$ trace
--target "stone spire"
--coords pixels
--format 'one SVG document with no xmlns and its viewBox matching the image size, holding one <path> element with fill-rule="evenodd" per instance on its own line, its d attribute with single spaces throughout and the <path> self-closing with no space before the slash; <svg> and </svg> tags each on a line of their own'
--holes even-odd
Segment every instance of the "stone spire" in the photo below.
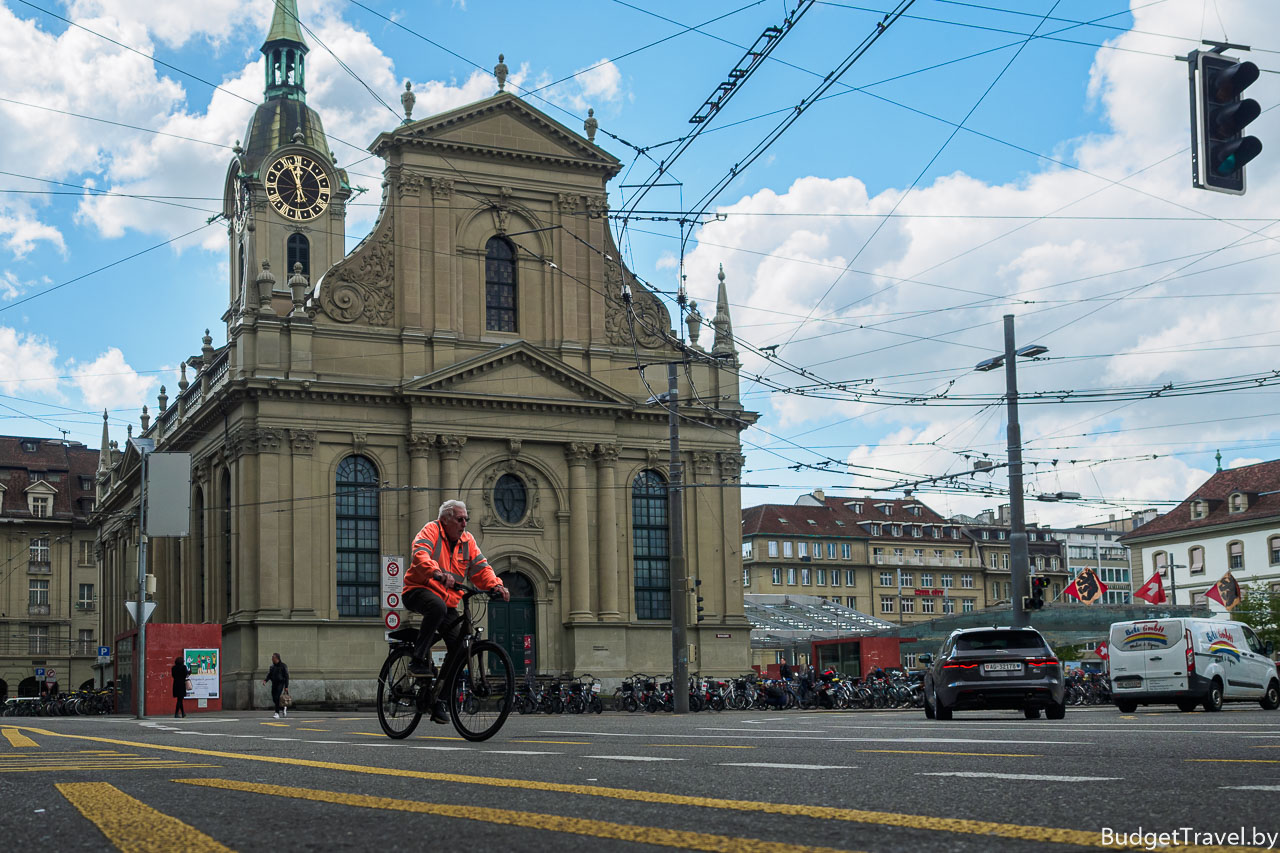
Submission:
<svg viewBox="0 0 1280 853">
<path fill-rule="evenodd" d="M 299 19 L 296 0 L 272 0 L 274 8 L 270 29 L 261 50 L 266 58 L 266 76 L 264 92 L 266 99 L 281 98 L 305 101 L 305 56 L 309 49 L 305 41 Z"/>
<path fill-rule="evenodd" d="M 721 263 L 718 275 L 719 280 L 716 311 L 712 324 L 715 334 L 712 353 L 718 356 L 723 355 L 736 356 L 736 349 L 734 343 L 729 310 L 723 265 Z"/>
<path fill-rule="evenodd" d="M 509 69 L 504 60 L 504 55 L 500 53 L 497 65 L 494 67 L 493 72 L 498 82 L 499 93 L 504 91 Z"/>
<path fill-rule="evenodd" d="M 108 414 L 106 409 L 103 410 L 103 423 L 99 459 L 97 469 L 98 473 L 104 473 L 110 469 L 111 465 L 111 460 L 110 443 L 108 425 Z"/>
</svg>

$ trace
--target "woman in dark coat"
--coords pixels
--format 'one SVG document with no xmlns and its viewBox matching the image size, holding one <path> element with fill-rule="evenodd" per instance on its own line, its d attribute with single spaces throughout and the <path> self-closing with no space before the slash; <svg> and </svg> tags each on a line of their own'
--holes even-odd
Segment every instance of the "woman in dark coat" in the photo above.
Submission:
<svg viewBox="0 0 1280 853">
<path fill-rule="evenodd" d="M 186 682 L 191 673 L 181 657 L 177 657 L 171 670 L 171 675 L 173 679 L 173 695 L 176 700 L 174 717 L 185 717 L 186 713 L 183 705 L 186 692 Z"/>
</svg>

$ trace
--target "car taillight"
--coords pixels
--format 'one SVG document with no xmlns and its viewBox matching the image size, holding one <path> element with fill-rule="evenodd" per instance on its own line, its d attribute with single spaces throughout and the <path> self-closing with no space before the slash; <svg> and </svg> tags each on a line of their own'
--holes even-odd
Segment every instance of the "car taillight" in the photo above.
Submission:
<svg viewBox="0 0 1280 853">
<path fill-rule="evenodd" d="M 1056 658 L 1052 657 L 1040 657 L 1036 658 L 1026 658 L 1026 665 L 1039 667 L 1044 666 L 1054 666 L 1059 665 L 1060 661 Z"/>
<path fill-rule="evenodd" d="M 943 664 L 943 669 L 973 669 L 980 665 L 976 663 L 968 664 L 950 662 Z"/>
<path fill-rule="evenodd" d="M 1188 675 L 1195 673 L 1195 654 L 1192 642 L 1192 636 L 1189 629 L 1185 631 L 1186 649 L 1186 668 Z"/>
</svg>

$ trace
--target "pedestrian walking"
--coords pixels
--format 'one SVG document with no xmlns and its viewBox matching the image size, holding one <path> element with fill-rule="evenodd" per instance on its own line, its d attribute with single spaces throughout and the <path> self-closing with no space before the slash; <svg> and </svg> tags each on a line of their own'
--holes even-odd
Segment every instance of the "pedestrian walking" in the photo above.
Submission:
<svg viewBox="0 0 1280 853">
<path fill-rule="evenodd" d="M 273 703 L 275 712 L 273 717 L 279 719 L 282 715 L 287 717 L 287 707 L 283 706 L 281 699 L 283 693 L 289 688 L 289 676 L 287 666 L 282 660 L 279 653 L 273 653 L 271 665 L 266 678 L 262 680 L 264 684 L 270 683 Z"/>
<path fill-rule="evenodd" d="M 175 698 L 175 707 L 174 718 L 183 717 L 187 715 L 184 708 L 184 699 L 187 692 L 187 679 L 191 676 L 191 671 L 185 664 L 182 657 L 176 657 L 171 672 L 173 683 L 172 693 Z"/>
</svg>

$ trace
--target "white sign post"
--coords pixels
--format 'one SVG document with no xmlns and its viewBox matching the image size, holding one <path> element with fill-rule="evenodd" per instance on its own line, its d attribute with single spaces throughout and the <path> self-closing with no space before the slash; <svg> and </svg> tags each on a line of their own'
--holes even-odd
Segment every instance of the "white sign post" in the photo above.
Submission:
<svg viewBox="0 0 1280 853">
<path fill-rule="evenodd" d="M 384 611 L 384 622 L 389 632 L 398 628 L 402 622 L 401 615 L 405 609 L 403 603 L 404 574 L 407 570 L 403 556 L 391 556 L 383 555 L 382 560 L 381 587 L 382 607 Z"/>
</svg>

